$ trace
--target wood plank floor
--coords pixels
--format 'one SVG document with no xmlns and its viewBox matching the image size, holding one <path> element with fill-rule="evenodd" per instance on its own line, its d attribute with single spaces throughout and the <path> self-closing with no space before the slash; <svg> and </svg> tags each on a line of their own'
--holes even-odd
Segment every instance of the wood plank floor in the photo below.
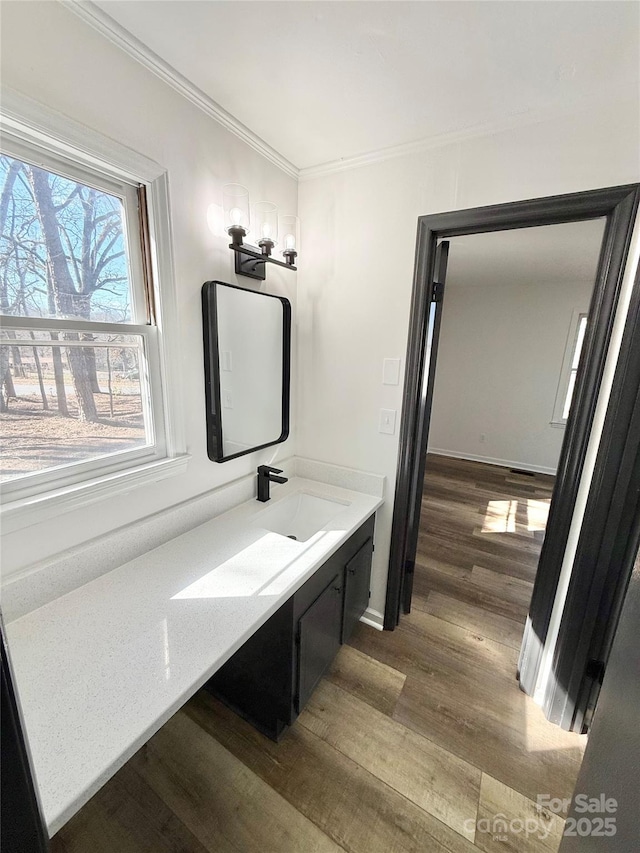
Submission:
<svg viewBox="0 0 640 853">
<path fill-rule="evenodd" d="M 350 644 L 344 647 L 297 722 L 278 745 L 268 740 L 203 691 L 186 704 L 52 840 L 53 853 L 203 853 L 214 850 L 232 853 L 321 853 L 344 850 L 353 853 L 463 853 L 505 851 L 557 851 L 563 827 L 563 818 L 536 810 L 537 794 L 565 798 L 572 793 L 586 739 L 548 724 L 538 707 L 518 689 L 515 669 L 553 484 L 550 476 L 514 474 L 505 468 L 428 456 L 413 609 L 396 631 L 383 633 L 361 624 Z"/>
</svg>

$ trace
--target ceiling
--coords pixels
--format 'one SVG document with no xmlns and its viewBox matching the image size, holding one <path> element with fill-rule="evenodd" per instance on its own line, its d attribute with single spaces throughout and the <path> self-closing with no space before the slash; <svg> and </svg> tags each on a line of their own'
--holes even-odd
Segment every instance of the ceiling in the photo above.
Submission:
<svg viewBox="0 0 640 853">
<path fill-rule="evenodd" d="M 298 168 L 306 168 L 391 147 L 476 129 L 485 129 L 509 121 L 601 102 L 610 95 L 637 84 L 640 73 L 640 5 L 635 2 L 537 2 L 477 2 L 404 2 L 325 2 L 290 0 L 96 0 L 95 5 Z"/>
<path fill-rule="evenodd" d="M 462 236 L 451 238 L 446 282 L 448 286 L 471 287 L 485 284 L 536 286 L 581 282 L 594 283 L 605 221 L 604 217 L 594 220 Z"/>
</svg>

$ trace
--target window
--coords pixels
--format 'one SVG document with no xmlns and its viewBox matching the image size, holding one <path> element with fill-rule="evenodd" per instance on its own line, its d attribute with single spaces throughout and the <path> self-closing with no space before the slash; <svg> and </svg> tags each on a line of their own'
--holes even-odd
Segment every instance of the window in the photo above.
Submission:
<svg viewBox="0 0 640 853">
<path fill-rule="evenodd" d="M 163 394 L 163 357 L 150 272 L 150 247 L 146 232 L 145 189 L 134 182 L 23 141 L 4 137 L 0 159 L 0 477 L 4 502 L 13 502 L 71 487 L 175 456 L 167 440 L 168 415 Z"/>
<path fill-rule="evenodd" d="M 566 424 L 572 402 L 575 384 L 587 323 L 587 314 L 574 312 L 569 332 L 553 413 L 552 424 L 560 426 Z"/>
</svg>

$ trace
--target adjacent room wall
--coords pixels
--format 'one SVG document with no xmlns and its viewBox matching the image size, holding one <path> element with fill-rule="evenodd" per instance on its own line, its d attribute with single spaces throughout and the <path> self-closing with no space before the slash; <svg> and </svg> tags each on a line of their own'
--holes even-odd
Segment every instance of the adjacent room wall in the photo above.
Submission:
<svg viewBox="0 0 640 853">
<path fill-rule="evenodd" d="M 572 282 L 541 281 L 488 284 L 448 282 L 445 294 L 429 441 L 429 448 L 434 452 L 546 473 L 555 474 L 565 430 L 551 423 L 567 339 L 574 311 L 587 313 L 593 285 L 592 281 Z M 450 255 L 456 252 L 456 238 L 451 241 Z"/>
<path fill-rule="evenodd" d="M 370 607 L 383 612 L 396 472 L 402 386 L 382 385 L 382 361 L 387 357 L 405 357 L 417 222 L 419 215 L 571 192 L 637 181 L 640 176 L 638 157 L 639 125 L 636 93 L 627 100 L 612 101 L 606 109 L 586 111 L 452 144 L 379 160 L 358 168 L 341 169 L 301 179 L 299 204 L 305 258 L 298 275 L 299 392 L 298 452 L 305 456 L 387 475 L 387 500 L 379 515 Z M 395 435 L 378 433 L 379 408 L 398 410 Z"/>
<path fill-rule="evenodd" d="M 286 443 L 220 465 L 209 461 L 206 452 L 202 330 L 200 288 L 205 280 L 217 279 L 250 287 L 260 283 L 236 277 L 226 235 L 212 233 L 206 221 L 210 205 L 222 204 L 221 187 L 225 182 L 240 182 L 248 187 L 254 201 L 264 198 L 274 201 L 282 211 L 297 211 L 297 181 L 278 168 L 57 2 L 3 3 L 1 83 L 147 156 L 168 170 L 170 190 L 182 374 L 182 392 L 188 451 L 192 457 L 187 472 L 66 513 L 38 525 L 3 535 L 3 575 L 4 579 L 49 556 L 251 473 L 259 465 L 295 454 L 295 393 L 291 436 Z M 296 300 L 296 273 L 274 269 L 269 269 L 265 290 Z"/>
</svg>

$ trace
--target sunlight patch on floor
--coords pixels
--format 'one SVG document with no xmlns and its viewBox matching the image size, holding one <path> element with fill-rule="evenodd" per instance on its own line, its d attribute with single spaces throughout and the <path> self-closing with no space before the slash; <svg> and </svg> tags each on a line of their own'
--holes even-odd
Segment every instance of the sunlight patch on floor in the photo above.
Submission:
<svg viewBox="0 0 640 853">
<path fill-rule="evenodd" d="M 550 499 L 540 500 L 527 499 L 528 530 L 532 532 L 541 531 L 545 531 L 547 523 L 551 500 Z"/>
<path fill-rule="evenodd" d="M 565 730 L 547 720 L 544 716 L 543 710 L 536 704 L 532 698 L 523 694 L 523 703 L 525 747 L 528 753 L 545 752 L 553 750 L 575 750 L 575 760 L 580 760 L 586 746 L 587 736 Z"/>
<path fill-rule="evenodd" d="M 492 500 L 488 502 L 481 531 L 483 533 L 517 533 L 527 535 L 531 535 L 536 532 L 545 530 L 550 506 L 550 499 L 539 500 L 529 499 L 515 500 Z"/>
</svg>

